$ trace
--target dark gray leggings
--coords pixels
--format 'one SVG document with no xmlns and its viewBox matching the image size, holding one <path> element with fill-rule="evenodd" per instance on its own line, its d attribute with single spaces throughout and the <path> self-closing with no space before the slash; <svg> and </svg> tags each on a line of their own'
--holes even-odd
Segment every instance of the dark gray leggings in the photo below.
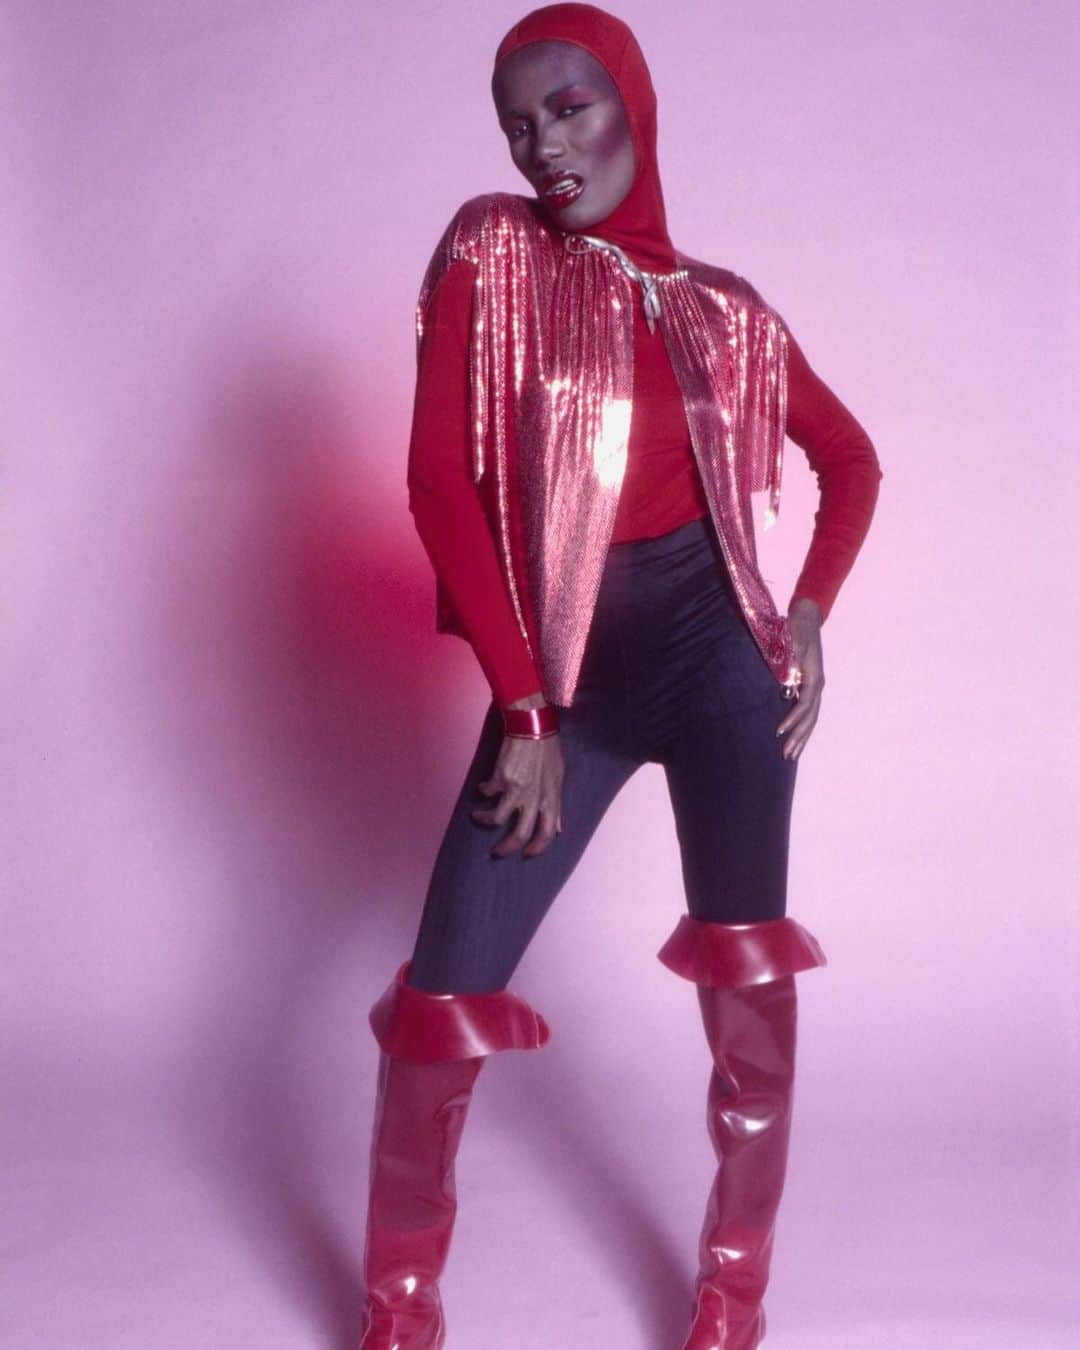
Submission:
<svg viewBox="0 0 1080 1350">
<path fill-rule="evenodd" d="M 493 770 L 503 733 L 501 714 L 493 702 L 487 710 L 477 746 L 436 857 L 409 969 L 408 984 L 433 992 L 484 993 L 505 988 L 544 916 L 570 876 L 604 814 L 624 783 L 647 761 L 663 765 L 678 837 L 687 911 L 698 919 L 731 923 L 778 918 L 785 914 L 789 830 L 797 761 L 784 758 L 776 727 L 792 706 L 760 653 L 738 607 L 711 520 L 705 516 L 657 538 L 614 544 L 608 552 L 573 706 L 559 709 L 564 767 L 561 832 L 538 856 L 491 857 L 491 847 L 512 828 L 513 818 L 501 830 L 477 825 L 469 812 L 493 802 L 475 787 Z"/>
</svg>

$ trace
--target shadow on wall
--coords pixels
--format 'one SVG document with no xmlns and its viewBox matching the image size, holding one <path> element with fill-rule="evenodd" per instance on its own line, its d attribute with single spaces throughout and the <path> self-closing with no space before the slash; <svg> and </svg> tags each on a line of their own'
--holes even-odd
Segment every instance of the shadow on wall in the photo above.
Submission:
<svg viewBox="0 0 1080 1350">
<path fill-rule="evenodd" d="M 375 1061 L 366 1010 L 382 987 L 365 988 L 366 969 L 390 969 L 418 920 L 429 861 L 417 847 L 417 823 L 435 816 L 457 784 L 438 731 L 446 725 L 445 698 L 415 658 L 433 623 L 433 578 L 418 543 L 410 547 L 405 491 L 391 504 L 373 497 L 365 427 L 388 439 L 377 393 L 360 389 L 360 417 L 320 353 L 286 348 L 278 338 L 253 351 L 246 334 L 220 333 L 204 344 L 195 397 L 205 410 L 155 511 L 161 527 L 145 586 L 140 703 L 150 712 L 138 733 L 184 836 L 200 841 L 210 885 L 191 899 L 190 924 L 207 934 L 196 985 L 183 994 L 191 1015 L 171 1079 L 170 1120 L 182 1150 L 200 1157 L 229 1197 L 235 1218 L 280 1278 L 284 1266 L 298 1299 L 344 1343 L 355 1340 L 362 1193 Z M 342 1191 L 328 1182 L 327 1158 L 340 1148 L 344 1121 L 353 1143 L 352 1227 L 336 1234 L 330 1217 Z M 365 963 L 360 954 L 368 943 L 380 953 Z M 333 1074 L 351 1059 L 356 1075 Z"/>
</svg>

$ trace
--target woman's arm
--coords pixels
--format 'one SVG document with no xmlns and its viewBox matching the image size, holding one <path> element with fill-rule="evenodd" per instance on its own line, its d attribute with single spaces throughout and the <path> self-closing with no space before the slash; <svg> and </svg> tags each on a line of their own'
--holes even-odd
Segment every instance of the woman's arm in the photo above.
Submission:
<svg viewBox="0 0 1080 1350">
<path fill-rule="evenodd" d="M 440 279 L 432 295 L 420 344 L 407 474 L 409 507 L 425 550 L 486 676 L 496 703 L 503 708 L 519 702 L 530 707 L 544 703 L 542 680 L 517 623 L 486 513 L 470 472 L 468 386 L 468 353 L 474 267 L 468 260 L 455 261 Z"/>
<path fill-rule="evenodd" d="M 784 736 L 783 756 L 798 759 L 817 721 L 825 679 L 820 630 L 869 529 L 883 475 L 873 446 L 865 431 L 827 385 L 812 371 L 801 349 L 788 330 L 788 410 L 786 434 L 803 449 L 818 480 L 820 500 L 808 554 L 794 588 L 787 613 L 795 655 L 803 675 L 797 702 L 777 726 L 777 736 Z"/>
<path fill-rule="evenodd" d="M 788 329 L 788 409 L 786 433 L 805 453 L 818 481 L 820 500 L 808 554 L 793 590 L 789 611 L 797 612 L 797 600 L 812 600 L 819 609 L 821 623 L 827 618 L 839 590 L 850 571 L 871 523 L 883 474 L 873 445 L 864 429 L 812 368 Z"/>
</svg>

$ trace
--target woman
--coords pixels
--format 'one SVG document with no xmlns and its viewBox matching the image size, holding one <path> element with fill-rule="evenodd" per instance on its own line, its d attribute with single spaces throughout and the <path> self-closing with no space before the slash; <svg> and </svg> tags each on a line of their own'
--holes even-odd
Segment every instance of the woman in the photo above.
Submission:
<svg viewBox="0 0 1080 1350">
<path fill-rule="evenodd" d="M 699 1243 L 700 1265 L 684 1350 L 755 1347 L 765 1335 L 763 1299 L 786 1162 L 794 1074 L 797 972 L 826 963 L 818 942 L 786 913 L 788 831 L 797 760 L 816 722 L 824 682 L 820 628 L 868 530 L 882 473 L 867 434 L 809 367 L 785 324 L 744 279 L 676 251 L 668 236 L 656 157 L 656 102 L 644 57 L 627 25 L 592 5 L 557 4 L 534 11 L 509 31 L 497 50 L 491 90 L 512 158 L 536 195 L 491 194 L 465 201 L 445 231 L 424 277 L 418 307 L 418 374 L 409 461 L 410 509 L 437 576 L 437 628 L 468 638 L 492 687 L 492 701 L 434 866 L 413 952 L 370 1012 L 380 1054 L 365 1247 L 366 1315 L 362 1350 L 430 1350 L 446 1341 L 438 1287 L 456 1214 L 454 1162 L 475 1080 L 492 1052 L 542 1047 L 550 1035 L 544 1019 L 506 985 L 617 791 L 644 762 L 663 764 L 678 834 L 687 908 L 658 957 L 694 985 L 714 1065 L 708 1089 L 708 1125 L 718 1162 Z M 785 433 L 804 448 L 822 487 L 813 540 L 784 619 L 757 571 L 749 492 L 764 488 L 775 515 Z M 511 826 L 493 846 L 491 828 Z"/>
</svg>

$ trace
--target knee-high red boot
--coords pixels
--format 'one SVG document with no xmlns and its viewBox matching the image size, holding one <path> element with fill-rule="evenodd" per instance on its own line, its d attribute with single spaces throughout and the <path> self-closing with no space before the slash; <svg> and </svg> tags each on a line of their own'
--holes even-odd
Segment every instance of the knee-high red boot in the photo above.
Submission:
<svg viewBox="0 0 1080 1350">
<path fill-rule="evenodd" d="M 506 990 L 479 994 L 429 993 L 404 983 L 410 962 L 404 962 L 368 1016 L 380 1048 L 364 1254 L 365 1322 L 359 1350 L 442 1350 L 446 1337 L 438 1281 L 447 1259 L 456 1213 L 455 1161 L 473 1088 L 487 1055 L 498 1050 L 540 1048 L 551 1036 L 546 1022 L 525 1001 Z"/>
<path fill-rule="evenodd" d="M 657 956 L 674 972 L 696 983 L 700 1010 L 713 1062 L 707 1100 L 707 1125 L 718 1163 L 699 1240 L 699 1264 L 691 1326 L 682 1350 L 752 1350 L 763 1341 L 766 1326 L 763 1299 L 768 1280 L 776 1217 L 784 1185 L 792 1111 L 796 1042 L 796 972 L 827 963 L 819 943 L 791 918 L 729 925 L 701 921 L 685 914 Z"/>
</svg>

